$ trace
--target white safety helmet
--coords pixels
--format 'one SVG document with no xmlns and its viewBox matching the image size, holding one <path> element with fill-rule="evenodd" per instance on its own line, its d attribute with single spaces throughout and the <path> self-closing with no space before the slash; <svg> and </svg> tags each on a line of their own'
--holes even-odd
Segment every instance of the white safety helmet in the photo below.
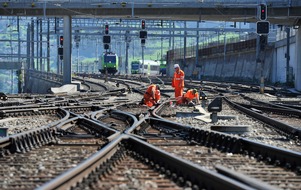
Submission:
<svg viewBox="0 0 301 190">
<path fill-rule="evenodd" d="M 175 64 L 174 67 L 175 68 L 180 68 L 179 64 Z"/>
</svg>

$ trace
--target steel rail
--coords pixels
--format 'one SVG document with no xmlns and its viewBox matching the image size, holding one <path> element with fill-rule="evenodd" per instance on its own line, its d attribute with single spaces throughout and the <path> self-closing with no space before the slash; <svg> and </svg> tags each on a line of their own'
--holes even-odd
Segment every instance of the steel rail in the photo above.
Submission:
<svg viewBox="0 0 301 190">
<path fill-rule="evenodd" d="M 79 116 L 67 120 L 63 122 L 56 126 L 58 129 L 57 133 L 64 136 L 68 134 L 78 125 L 86 129 L 87 132 L 97 137 L 102 137 L 106 138 L 108 142 L 112 141 L 114 139 L 119 135 L 120 135 L 120 132 L 114 129 L 110 128 L 106 125 L 92 120 L 84 117 Z"/>
<path fill-rule="evenodd" d="M 197 165 L 180 158 L 171 155 L 149 144 L 134 137 L 123 134 L 106 146 L 104 147 L 97 153 L 76 167 L 66 172 L 36 189 L 38 190 L 57 189 L 67 189 L 71 187 L 79 187 L 81 183 L 85 183 L 85 178 L 89 178 L 89 175 L 95 174 L 95 179 L 107 172 L 108 168 L 113 164 L 115 154 L 121 154 L 117 151 L 122 151 L 131 150 L 133 155 L 142 162 L 164 173 L 178 183 L 185 183 L 179 185 L 191 184 L 191 186 L 196 188 L 217 189 L 255 189 L 218 173 L 204 169 Z M 89 185 L 89 180 L 88 182 L 84 185 Z"/>
<path fill-rule="evenodd" d="M 48 124 L 42 127 L 37 129 L 33 129 L 19 134 L 12 135 L 8 137 L 1 139 L 0 140 L 0 150 L 1 156 L 3 156 L 7 154 L 18 152 L 26 152 L 45 144 L 47 144 L 56 139 L 56 133 L 57 129 L 54 127 L 56 126 L 60 123 L 68 119 L 69 117 L 69 112 L 63 109 L 59 108 L 59 110 L 61 113 L 61 119 L 57 121 Z"/>
<path fill-rule="evenodd" d="M 61 109 L 58 107 L 46 107 L 48 108 L 42 107 L 44 108 L 34 108 L 28 109 L 30 108 L 22 109 L 16 109 L 4 110 L 0 110 L 0 117 L 3 118 L 10 116 L 16 116 L 29 115 L 46 114 L 52 114 L 57 112 Z"/>
<path fill-rule="evenodd" d="M 105 110 L 98 111 L 91 114 L 91 119 L 96 122 L 102 123 L 102 124 L 107 126 L 108 127 L 109 127 L 108 124 L 106 124 L 98 120 L 98 119 L 101 115 L 108 114 L 111 116 L 115 117 L 115 118 L 120 120 L 127 121 L 128 125 L 122 132 L 123 132 L 129 128 L 133 127 L 131 126 L 136 126 L 138 121 L 136 117 L 133 115 L 127 112 L 119 111 L 121 110 L 107 109 L 103 109 Z"/>
<path fill-rule="evenodd" d="M 289 107 L 284 106 L 286 105 L 282 105 L 266 102 L 265 102 L 257 100 L 254 99 L 246 96 L 247 95 L 240 94 L 240 96 L 241 96 L 245 99 L 254 103 L 256 103 L 260 105 L 265 105 L 270 107 L 284 109 L 288 110 L 288 112 L 293 113 L 293 114 L 298 116 L 301 117 L 301 112 L 300 110 Z"/>
<path fill-rule="evenodd" d="M 149 118 L 145 120 L 144 126 L 146 127 L 155 125 L 160 127 L 160 130 L 170 131 L 175 136 L 182 137 L 182 138 L 190 141 L 195 142 L 201 145 L 218 149 L 225 152 L 229 152 L 237 154 L 245 154 L 254 157 L 259 159 L 257 160 L 264 160 L 271 164 L 291 170 L 297 173 L 301 173 L 301 153 L 280 148 L 264 144 L 243 138 L 235 137 L 227 134 L 205 130 L 173 122 L 168 120 L 155 118 Z M 130 130 L 134 131 L 133 129 Z"/>
<path fill-rule="evenodd" d="M 261 111 L 265 111 L 269 112 L 274 113 L 285 115 L 296 116 L 300 118 L 301 118 L 301 111 L 286 107 L 283 106 L 279 107 L 274 107 L 268 106 L 270 107 L 255 105 L 253 104 L 249 105 L 251 104 L 237 103 L 237 102 L 235 103 L 241 106 L 249 109 L 254 108 Z"/>
<path fill-rule="evenodd" d="M 267 124 L 271 127 L 285 134 L 294 139 L 296 139 L 301 140 L 301 130 L 284 123 L 281 122 L 271 118 L 269 118 L 261 114 L 257 113 L 256 112 L 241 106 L 233 102 L 232 102 L 225 97 L 222 98 L 231 106 L 245 113 L 250 116 Z"/>
</svg>

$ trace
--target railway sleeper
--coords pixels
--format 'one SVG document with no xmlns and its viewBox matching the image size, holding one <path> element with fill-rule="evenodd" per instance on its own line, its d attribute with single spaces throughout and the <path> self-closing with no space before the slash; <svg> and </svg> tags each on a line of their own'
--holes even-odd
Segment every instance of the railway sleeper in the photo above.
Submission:
<svg viewBox="0 0 301 190">
<path fill-rule="evenodd" d="M 301 153 L 279 148 L 272 146 L 249 140 L 244 138 L 238 137 L 234 137 L 230 135 L 222 133 L 195 128 L 183 125 L 166 120 L 159 119 L 153 118 L 149 118 L 144 120 L 152 127 L 158 130 L 162 130 L 167 133 L 172 130 L 176 131 L 181 132 L 186 135 L 178 136 L 176 137 L 181 137 L 185 140 L 189 142 L 216 149 L 225 152 L 236 154 L 244 154 L 256 158 L 261 161 L 264 161 L 269 164 L 278 166 L 283 168 L 292 170 L 293 172 L 300 173 L 301 163 Z"/>
<path fill-rule="evenodd" d="M 233 102 L 224 97 L 224 99 L 228 104 L 236 109 L 237 109 L 258 120 L 267 124 L 268 126 L 269 127 L 277 130 L 289 137 L 290 137 L 296 141 L 300 141 L 301 139 L 301 130 L 284 123 L 283 123 L 271 118 L 269 118 L 261 114 L 259 114 L 240 105 Z"/>
<path fill-rule="evenodd" d="M 129 156 L 138 161 L 148 166 L 159 175 L 164 175 L 180 187 L 188 187 L 195 190 L 200 189 L 255 189 L 250 186 L 244 184 L 225 176 L 212 171 L 210 171 L 183 159 L 174 156 L 134 137 L 127 135 L 121 135 L 101 150 L 88 159 L 78 165 L 77 167 L 67 171 L 49 182 L 39 187 L 38 189 L 79 189 L 83 187 L 93 187 L 97 188 L 98 184 L 102 184 L 101 180 L 104 180 L 106 176 L 112 175 L 113 168 L 121 164 L 124 159 Z M 106 183 L 110 183 L 108 180 Z"/>
</svg>

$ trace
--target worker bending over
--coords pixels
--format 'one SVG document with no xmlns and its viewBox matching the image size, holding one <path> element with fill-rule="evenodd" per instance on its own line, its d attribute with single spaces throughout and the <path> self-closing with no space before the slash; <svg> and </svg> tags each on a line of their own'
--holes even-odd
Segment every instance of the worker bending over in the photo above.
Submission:
<svg viewBox="0 0 301 190">
<path fill-rule="evenodd" d="M 199 100 L 199 94 L 196 89 L 189 89 L 182 97 L 181 102 L 182 104 L 186 104 L 194 106 L 196 104 L 192 101 L 195 99 L 196 99 L 196 103 L 198 104 L 200 103 Z"/>
<path fill-rule="evenodd" d="M 143 97 L 144 104 L 148 106 L 149 107 L 151 107 L 157 104 L 158 102 L 159 104 L 160 98 L 160 88 L 159 86 L 155 84 L 151 84 L 147 89 L 145 93 L 144 94 L 144 99 Z"/>
</svg>

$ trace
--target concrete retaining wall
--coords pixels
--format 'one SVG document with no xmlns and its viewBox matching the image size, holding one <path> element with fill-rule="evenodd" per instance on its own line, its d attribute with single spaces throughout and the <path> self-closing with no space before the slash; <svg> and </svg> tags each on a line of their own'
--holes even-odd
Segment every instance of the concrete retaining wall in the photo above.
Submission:
<svg viewBox="0 0 301 190">
<path fill-rule="evenodd" d="M 30 76 L 26 76 L 28 77 L 25 77 L 25 85 L 24 89 L 25 93 L 36 93 L 43 94 L 50 93 L 51 86 L 52 87 L 59 87 L 62 85 L 53 81 L 47 80 L 42 79 Z"/>
<path fill-rule="evenodd" d="M 185 65 L 183 60 L 177 60 L 167 66 L 167 74 L 172 77 L 173 71 L 172 64 L 180 64 L 185 73 L 186 79 L 193 78 L 191 79 L 216 80 L 220 80 L 245 81 L 258 83 L 260 80 L 261 74 L 261 70 L 266 82 L 271 83 L 286 83 L 286 70 L 287 66 L 286 53 L 287 52 L 286 39 L 276 42 L 273 46 L 269 46 L 263 56 L 265 58 L 262 71 L 261 64 L 256 62 L 256 53 L 255 49 L 243 52 L 232 53 L 225 56 L 222 54 L 199 58 L 199 63 L 196 64 L 195 58 L 187 59 Z M 290 41 L 290 62 L 289 60 L 291 82 L 296 82 L 295 80 L 297 72 L 296 48 L 295 37 L 293 36 Z"/>
<path fill-rule="evenodd" d="M 261 64 L 256 62 L 256 50 L 252 51 L 248 51 L 236 53 L 228 54 L 224 57 L 224 54 L 215 55 L 205 58 L 201 58 L 199 59 L 201 67 L 196 66 L 195 59 L 186 60 L 186 64 L 181 63 L 180 61 L 175 63 L 181 64 L 185 73 L 186 79 L 193 78 L 191 79 L 216 80 L 234 80 L 254 82 L 259 82 L 261 75 Z M 267 82 L 271 82 L 272 74 L 273 59 L 274 49 L 270 47 L 270 48 L 266 50 L 264 57 L 265 57 L 265 61 L 263 65 L 263 74 Z M 170 65 L 169 69 L 173 69 Z M 169 74 L 174 72 L 168 72 Z"/>
</svg>

